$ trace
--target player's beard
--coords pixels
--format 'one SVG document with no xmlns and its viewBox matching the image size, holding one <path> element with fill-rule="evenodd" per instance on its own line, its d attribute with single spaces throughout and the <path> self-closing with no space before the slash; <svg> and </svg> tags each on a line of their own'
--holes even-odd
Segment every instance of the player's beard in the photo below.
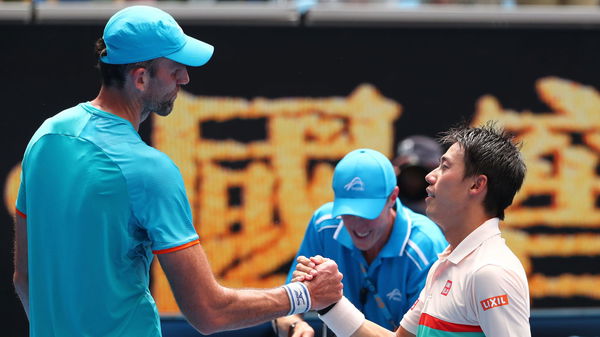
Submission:
<svg viewBox="0 0 600 337">
<path fill-rule="evenodd" d="M 142 111 L 142 120 L 148 117 L 151 113 L 155 113 L 161 116 L 168 116 L 171 112 L 173 108 L 174 104 L 174 98 L 168 99 L 160 99 L 160 100 L 155 97 L 151 97 L 144 101 L 144 105 Z"/>
<path fill-rule="evenodd" d="M 168 116 L 171 112 L 173 108 L 174 104 L 173 105 L 174 101 L 165 101 L 161 102 L 157 102 L 152 105 L 146 107 L 149 112 L 153 112 L 161 116 Z"/>
</svg>

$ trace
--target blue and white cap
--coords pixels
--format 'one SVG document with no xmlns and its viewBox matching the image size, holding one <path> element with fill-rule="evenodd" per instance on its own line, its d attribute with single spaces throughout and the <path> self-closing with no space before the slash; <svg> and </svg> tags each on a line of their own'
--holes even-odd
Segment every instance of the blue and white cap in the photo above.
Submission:
<svg viewBox="0 0 600 337">
<path fill-rule="evenodd" d="M 106 47 L 106 55 L 101 57 L 101 61 L 108 64 L 127 64 L 151 60 L 156 58 L 164 57 L 188 66 L 200 66 L 208 62 L 214 52 L 214 47 L 204 42 L 186 35 L 171 15 L 157 8 L 148 6 L 132 6 L 121 10 L 110 18 L 105 27 L 103 37 Z"/>
<path fill-rule="evenodd" d="M 392 165 L 388 158 L 379 152 L 369 149 L 358 149 L 347 154 L 337 165 L 334 171 L 332 187 L 335 195 L 332 216 L 347 215 L 353 215 L 368 219 L 374 219 L 381 213 L 386 202 L 396 185 L 396 176 Z"/>
</svg>

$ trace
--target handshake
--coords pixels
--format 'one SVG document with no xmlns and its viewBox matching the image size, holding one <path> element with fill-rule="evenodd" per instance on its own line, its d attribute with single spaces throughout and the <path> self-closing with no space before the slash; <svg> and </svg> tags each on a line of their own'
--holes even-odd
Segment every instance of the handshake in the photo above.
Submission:
<svg viewBox="0 0 600 337">
<path fill-rule="evenodd" d="M 288 293 L 291 309 L 287 316 L 273 321 L 276 334 L 281 337 L 314 337 L 314 330 L 298 314 L 311 310 L 317 310 L 320 318 L 325 323 L 339 336 L 348 337 L 361 326 L 365 319 L 363 314 L 356 309 L 343 295 L 343 286 L 341 282 L 343 275 L 339 272 L 337 264 L 332 260 L 318 255 L 310 258 L 303 256 L 298 256 L 296 267 L 292 274 L 292 282 L 284 287 Z"/>
<path fill-rule="evenodd" d="M 337 264 L 332 260 L 318 255 L 310 258 L 303 256 L 298 256 L 296 268 L 292 275 L 292 282 L 301 282 L 305 285 L 309 292 L 311 305 L 310 309 L 317 310 L 321 310 L 330 306 L 338 302 L 343 297 L 343 286 L 342 282 L 343 275 L 339 272 Z"/>
</svg>

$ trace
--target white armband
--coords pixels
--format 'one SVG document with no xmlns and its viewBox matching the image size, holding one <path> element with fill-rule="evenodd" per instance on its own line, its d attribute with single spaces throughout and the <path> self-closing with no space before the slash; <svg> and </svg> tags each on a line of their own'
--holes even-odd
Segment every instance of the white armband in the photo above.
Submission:
<svg viewBox="0 0 600 337">
<path fill-rule="evenodd" d="M 290 311 L 287 315 L 291 315 L 305 313 L 311 309 L 311 303 L 310 294 L 308 289 L 303 283 L 299 282 L 293 282 L 283 286 L 288 296 L 290 303 Z"/>
<path fill-rule="evenodd" d="M 357 309 L 346 297 L 342 297 L 342 299 L 326 313 L 318 317 L 339 337 L 349 337 L 361 327 L 365 320 L 364 314 Z"/>
</svg>

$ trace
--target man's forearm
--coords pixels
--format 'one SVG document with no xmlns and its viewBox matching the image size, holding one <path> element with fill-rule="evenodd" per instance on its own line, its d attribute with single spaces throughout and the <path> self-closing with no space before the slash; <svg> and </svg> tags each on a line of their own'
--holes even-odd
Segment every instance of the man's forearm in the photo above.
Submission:
<svg viewBox="0 0 600 337">
<path fill-rule="evenodd" d="M 203 291 L 199 289 L 191 294 L 178 294 L 176 290 L 174 294 L 183 314 L 194 327 L 203 334 L 210 334 L 221 331 L 238 329 L 254 325 L 287 315 L 290 309 L 289 301 L 286 292 L 283 288 L 277 288 L 261 290 L 247 289 L 231 289 L 217 285 L 217 288 Z M 186 297 L 181 299 L 181 295 Z"/>
<path fill-rule="evenodd" d="M 275 318 L 292 314 L 302 313 L 311 308 L 320 309 L 338 300 L 342 295 L 342 276 L 333 260 L 319 266 L 319 277 L 306 285 L 300 283 L 290 284 L 278 288 L 257 290 L 253 289 L 230 289 L 219 285 L 211 272 L 207 257 L 200 245 L 195 245 L 185 249 L 158 255 L 162 267 L 166 274 L 177 302 L 182 312 L 194 327 L 204 334 L 209 334 L 223 330 L 237 329 L 269 321 Z M 295 305 L 290 305 L 292 298 Z"/>
<path fill-rule="evenodd" d="M 280 317 L 288 314 L 290 309 L 289 299 L 285 290 L 282 287 L 278 288 L 263 290 L 247 289 L 235 289 L 223 288 L 224 296 L 220 307 L 215 307 L 213 321 L 217 322 L 217 331 L 238 329 L 254 325 Z"/>
</svg>

